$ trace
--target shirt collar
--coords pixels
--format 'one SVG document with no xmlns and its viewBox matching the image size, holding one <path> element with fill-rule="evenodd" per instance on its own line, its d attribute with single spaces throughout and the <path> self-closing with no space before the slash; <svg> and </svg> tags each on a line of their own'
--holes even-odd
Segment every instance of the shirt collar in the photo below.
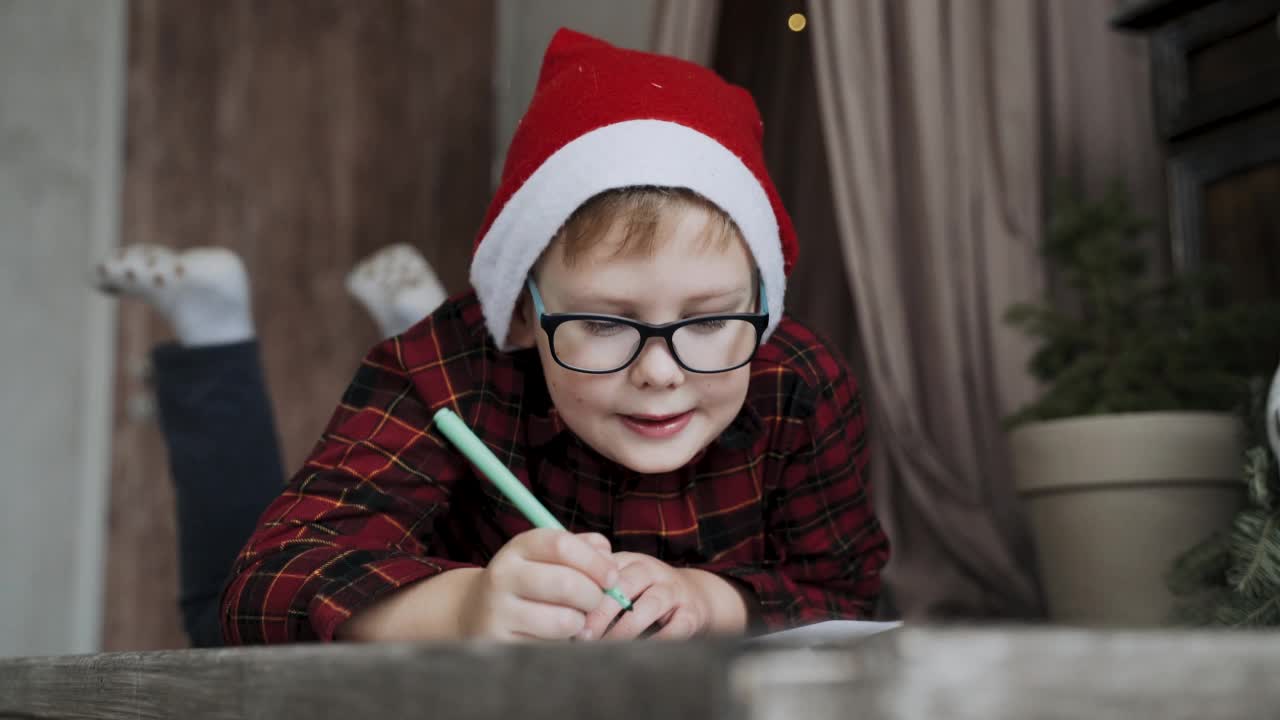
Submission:
<svg viewBox="0 0 1280 720">
<path fill-rule="evenodd" d="M 743 407 L 734 419 L 717 438 L 714 442 L 728 449 L 745 449 L 750 447 L 758 438 L 764 427 L 763 419 L 750 402 L 744 402 Z"/>
<path fill-rule="evenodd" d="M 531 411 L 526 414 L 526 438 L 529 445 L 535 447 L 540 447 L 549 443 L 567 430 L 566 426 L 555 407 L 551 407 L 541 414 L 536 411 Z"/>
</svg>

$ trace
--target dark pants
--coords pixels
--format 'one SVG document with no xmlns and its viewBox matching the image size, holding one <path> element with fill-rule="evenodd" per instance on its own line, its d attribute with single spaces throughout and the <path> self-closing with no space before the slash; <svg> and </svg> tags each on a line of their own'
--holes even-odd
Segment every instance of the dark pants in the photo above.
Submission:
<svg viewBox="0 0 1280 720">
<path fill-rule="evenodd" d="M 194 348 L 166 345 L 153 351 L 156 392 L 176 497 L 181 589 L 179 599 L 184 625 L 194 647 L 221 646 L 220 596 L 236 556 L 247 541 L 265 507 L 280 493 L 284 479 L 278 441 L 256 340 L 242 343 Z"/>
</svg>

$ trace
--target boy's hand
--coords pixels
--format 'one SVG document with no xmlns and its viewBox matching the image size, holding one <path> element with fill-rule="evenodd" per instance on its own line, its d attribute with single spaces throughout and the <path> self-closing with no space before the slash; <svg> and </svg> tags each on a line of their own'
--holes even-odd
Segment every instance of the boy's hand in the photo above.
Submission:
<svg viewBox="0 0 1280 720">
<path fill-rule="evenodd" d="M 651 556 L 635 553 L 623 552 L 613 555 L 621 570 L 620 590 L 633 600 L 633 612 L 623 612 L 621 607 L 611 599 L 599 604 L 587 617 L 582 639 L 597 638 L 625 640 L 639 637 L 653 626 L 658 626 L 654 638 L 683 639 L 707 632 L 711 628 L 712 601 L 706 587 L 707 578 L 723 583 L 709 574 L 698 570 L 675 568 Z"/>
<path fill-rule="evenodd" d="M 603 594 L 602 588 L 615 586 L 619 581 L 618 565 L 610 555 L 610 543 L 603 536 L 592 533 L 576 535 L 560 530 L 534 529 L 516 536 L 500 549 L 487 566 L 469 585 L 459 609 L 459 627 L 464 637 L 499 639 L 568 639 L 582 634 L 586 625 L 587 615 L 604 603 L 617 604 Z"/>
</svg>

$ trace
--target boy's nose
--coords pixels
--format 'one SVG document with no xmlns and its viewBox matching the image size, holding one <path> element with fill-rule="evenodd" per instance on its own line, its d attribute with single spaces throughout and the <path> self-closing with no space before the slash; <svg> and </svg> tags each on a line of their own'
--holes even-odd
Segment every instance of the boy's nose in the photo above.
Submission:
<svg viewBox="0 0 1280 720">
<path fill-rule="evenodd" d="M 632 382 L 639 387 L 676 387 L 683 381 L 684 371 L 671 354 L 670 349 L 662 338 L 650 338 L 647 343 L 629 369 Z"/>
</svg>

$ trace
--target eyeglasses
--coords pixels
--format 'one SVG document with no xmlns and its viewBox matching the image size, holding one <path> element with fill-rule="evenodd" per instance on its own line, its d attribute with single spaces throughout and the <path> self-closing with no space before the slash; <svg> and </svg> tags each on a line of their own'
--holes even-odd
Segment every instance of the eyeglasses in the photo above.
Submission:
<svg viewBox="0 0 1280 720">
<path fill-rule="evenodd" d="M 541 326 L 548 336 L 551 354 L 557 363 L 567 369 L 590 374 L 606 374 L 623 370 L 638 357 L 650 338 L 659 337 L 664 339 L 672 356 L 681 367 L 690 372 L 707 374 L 730 371 L 746 365 L 753 359 L 770 319 L 763 279 L 759 291 L 761 312 L 703 315 L 661 325 L 653 325 L 618 316 L 598 314 L 560 313 L 548 314 L 533 279 L 529 277 L 527 282 Z"/>
</svg>

